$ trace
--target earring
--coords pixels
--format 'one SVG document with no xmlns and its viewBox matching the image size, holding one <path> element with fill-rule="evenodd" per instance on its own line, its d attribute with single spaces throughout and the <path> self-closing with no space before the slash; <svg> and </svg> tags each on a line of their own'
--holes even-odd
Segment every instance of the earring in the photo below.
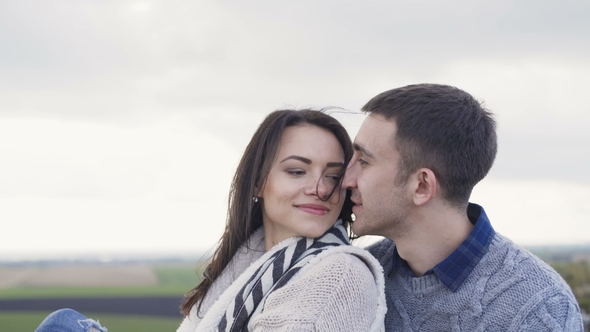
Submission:
<svg viewBox="0 0 590 332">
<path fill-rule="evenodd" d="M 253 199 L 254 203 L 258 203 L 259 200 L 258 197 L 254 196 Z"/>
</svg>

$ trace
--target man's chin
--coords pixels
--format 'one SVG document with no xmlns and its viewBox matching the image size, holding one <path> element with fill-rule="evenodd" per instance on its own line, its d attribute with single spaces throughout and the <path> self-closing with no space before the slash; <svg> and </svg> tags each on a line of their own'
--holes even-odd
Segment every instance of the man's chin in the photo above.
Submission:
<svg viewBox="0 0 590 332">
<path fill-rule="evenodd" d="M 362 219 L 357 217 L 353 223 L 351 224 L 351 228 L 354 234 L 358 236 L 362 236 L 367 235 L 362 225 L 363 220 Z"/>
</svg>

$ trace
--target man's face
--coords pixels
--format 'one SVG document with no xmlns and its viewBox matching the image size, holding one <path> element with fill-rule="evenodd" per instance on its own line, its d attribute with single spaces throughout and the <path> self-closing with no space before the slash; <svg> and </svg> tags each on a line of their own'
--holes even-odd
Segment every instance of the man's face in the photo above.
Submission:
<svg viewBox="0 0 590 332">
<path fill-rule="evenodd" d="M 407 219 L 412 202 L 412 196 L 405 186 L 396 185 L 396 178 L 399 172 L 398 167 L 401 156 L 395 146 L 395 137 L 397 126 L 394 120 L 386 120 L 383 116 L 370 114 L 364 121 L 354 141 L 355 152 L 343 181 L 343 186 L 352 189 L 353 212 L 356 218 L 352 225 L 353 232 L 358 235 L 379 235 L 391 238 L 398 236 L 407 228 Z"/>
</svg>

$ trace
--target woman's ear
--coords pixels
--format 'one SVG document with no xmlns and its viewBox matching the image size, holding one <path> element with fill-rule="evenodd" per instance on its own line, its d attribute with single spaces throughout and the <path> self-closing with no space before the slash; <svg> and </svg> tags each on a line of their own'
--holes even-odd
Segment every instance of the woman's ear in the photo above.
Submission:
<svg viewBox="0 0 590 332">
<path fill-rule="evenodd" d="M 415 183 L 413 195 L 414 204 L 419 206 L 425 204 L 436 196 L 437 186 L 437 179 L 434 173 L 429 168 L 423 168 L 418 170 L 415 174 Z"/>
<path fill-rule="evenodd" d="M 264 184 L 260 189 L 259 186 L 256 186 L 254 189 L 254 197 L 262 198 L 262 197 L 264 190 Z"/>
</svg>

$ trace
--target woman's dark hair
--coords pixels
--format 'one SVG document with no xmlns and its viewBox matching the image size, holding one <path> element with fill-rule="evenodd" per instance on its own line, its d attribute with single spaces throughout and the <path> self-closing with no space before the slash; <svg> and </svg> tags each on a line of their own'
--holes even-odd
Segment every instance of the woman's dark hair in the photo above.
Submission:
<svg viewBox="0 0 590 332">
<path fill-rule="evenodd" d="M 345 165 L 342 169 L 342 177 L 353 153 L 351 140 L 345 128 L 334 118 L 321 111 L 306 109 L 304 110 L 280 110 L 270 113 L 259 127 L 248 144 L 235 173 L 231 187 L 228 202 L 228 212 L 225 230 L 214 253 L 211 261 L 203 274 L 203 280 L 193 290 L 186 294 L 181 309 L 183 314 L 187 316 L 194 305 L 198 304 L 197 311 L 201 308 L 202 301 L 213 283 L 226 267 L 241 245 L 263 224 L 260 204 L 253 201 L 253 197 L 258 194 L 258 189 L 263 187 L 272 166 L 279 150 L 283 134 L 286 128 L 295 126 L 310 125 L 324 129 L 334 134 L 343 149 Z M 347 191 L 343 208 L 339 216 L 348 228 L 352 218 L 352 202 Z M 333 188 L 329 197 L 319 198 L 327 201 L 339 189 L 339 185 Z"/>
</svg>

